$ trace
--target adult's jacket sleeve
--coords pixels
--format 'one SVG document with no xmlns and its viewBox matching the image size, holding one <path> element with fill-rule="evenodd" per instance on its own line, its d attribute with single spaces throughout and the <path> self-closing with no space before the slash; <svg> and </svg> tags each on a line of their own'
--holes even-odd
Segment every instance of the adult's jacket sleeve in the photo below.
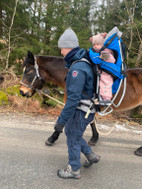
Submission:
<svg viewBox="0 0 142 189">
<path fill-rule="evenodd" d="M 66 83 L 67 89 L 67 100 L 65 105 L 58 119 L 57 123 L 59 123 L 65 125 L 70 116 L 74 113 L 82 97 L 83 90 L 85 85 L 86 75 L 85 71 L 80 68 L 76 68 L 76 66 L 73 66 L 69 71 L 67 77 Z"/>
</svg>

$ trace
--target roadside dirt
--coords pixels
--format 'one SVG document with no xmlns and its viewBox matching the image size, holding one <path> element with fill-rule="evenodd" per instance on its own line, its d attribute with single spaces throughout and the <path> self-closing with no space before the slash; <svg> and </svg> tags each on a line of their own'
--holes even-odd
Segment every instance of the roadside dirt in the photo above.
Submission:
<svg viewBox="0 0 142 189">
<path fill-rule="evenodd" d="M 18 125 L 18 122 L 24 124 L 39 126 L 47 125 L 48 127 L 50 124 L 51 128 L 55 123 L 59 115 L 60 115 L 61 109 L 56 107 L 57 108 L 51 108 L 44 110 L 46 111 L 39 112 L 41 111 L 29 112 L 17 111 L 16 109 L 8 108 L 4 108 L 0 109 L 0 124 L 6 124 L 10 125 L 12 123 L 13 127 L 15 123 L 15 125 Z M 96 122 L 98 126 L 98 129 L 100 129 L 104 131 L 104 133 L 107 133 L 113 126 L 115 131 L 115 129 L 120 131 L 120 133 L 124 131 L 130 132 L 128 131 L 131 130 L 132 130 L 133 133 L 138 133 L 142 134 L 142 125 L 136 122 L 130 121 L 129 122 L 125 116 L 125 118 L 121 118 L 121 116 L 115 115 L 109 114 L 111 115 L 103 116 L 104 117 L 97 115 L 96 118 Z M 115 128 L 114 126 L 115 124 Z"/>
</svg>

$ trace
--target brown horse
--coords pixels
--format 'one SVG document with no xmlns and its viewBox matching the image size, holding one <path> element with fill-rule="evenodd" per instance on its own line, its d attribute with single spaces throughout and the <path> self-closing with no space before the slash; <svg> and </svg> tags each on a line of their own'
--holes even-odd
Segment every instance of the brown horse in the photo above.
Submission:
<svg viewBox="0 0 142 189">
<path fill-rule="evenodd" d="M 20 92 L 22 96 L 30 97 L 35 93 L 37 89 L 41 89 L 45 83 L 49 81 L 53 82 L 55 84 L 64 88 L 65 96 L 64 94 L 64 99 L 66 102 L 66 88 L 64 79 L 65 79 L 68 70 L 66 69 L 65 68 L 65 62 L 63 58 L 62 57 L 44 56 L 36 56 L 34 57 L 32 53 L 28 51 L 28 53 L 23 64 L 24 70 L 23 77 L 20 89 Z M 142 68 L 136 68 L 132 69 L 127 69 L 126 74 L 127 72 L 126 92 L 122 102 L 119 107 L 114 109 L 116 111 L 128 110 L 136 107 L 140 105 L 142 105 Z M 96 142 L 98 139 L 98 134 L 96 130 L 95 124 L 91 124 L 91 126 L 93 133 L 92 137 L 90 141 L 91 144 Z M 123 89 L 123 83 L 122 85 L 120 91 L 115 101 L 113 101 L 117 104 L 121 96 Z M 142 156 L 142 151 L 141 154 Z"/>
</svg>

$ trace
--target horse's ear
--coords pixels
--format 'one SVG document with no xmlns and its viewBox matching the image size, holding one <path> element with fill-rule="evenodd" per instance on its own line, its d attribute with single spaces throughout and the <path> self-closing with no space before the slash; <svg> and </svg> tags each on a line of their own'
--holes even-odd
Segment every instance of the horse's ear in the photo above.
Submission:
<svg viewBox="0 0 142 189">
<path fill-rule="evenodd" d="M 35 62 L 34 57 L 34 56 L 32 52 L 30 50 L 29 52 L 28 50 L 27 55 L 24 62 L 24 66 L 27 66 L 34 65 L 34 60 Z"/>
<path fill-rule="evenodd" d="M 35 62 L 34 57 L 34 56 L 32 52 L 30 51 L 28 51 L 24 61 L 23 63 L 23 67 L 26 67 L 24 66 L 29 67 L 30 65 L 34 65 L 34 60 Z"/>
<path fill-rule="evenodd" d="M 28 51 L 27 56 L 30 61 L 31 64 L 34 64 L 34 56 L 32 52 L 30 51 Z"/>
<path fill-rule="evenodd" d="M 34 57 L 32 52 L 30 51 L 28 51 L 27 55 L 29 58 Z"/>
</svg>

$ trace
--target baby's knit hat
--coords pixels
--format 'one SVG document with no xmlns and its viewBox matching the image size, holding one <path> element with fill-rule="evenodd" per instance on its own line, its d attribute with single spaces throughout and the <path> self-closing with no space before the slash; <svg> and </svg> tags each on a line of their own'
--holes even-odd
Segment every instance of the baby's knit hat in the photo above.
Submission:
<svg viewBox="0 0 142 189">
<path fill-rule="evenodd" d="M 90 38 L 91 43 L 92 41 L 92 45 L 97 44 L 103 45 L 104 44 L 104 40 L 107 34 L 108 33 L 100 33 L 96 35 L 95 35 L 91 37 Z"/>
<path fill-rule="evenodd" d="M 66 29 L 59 39 L 58 42 L 58 47 L 61 48 L 75 48 L 79 46 L 79 42 L 77 36 L 74 31 L 70 28 Z"/>
</svg>

